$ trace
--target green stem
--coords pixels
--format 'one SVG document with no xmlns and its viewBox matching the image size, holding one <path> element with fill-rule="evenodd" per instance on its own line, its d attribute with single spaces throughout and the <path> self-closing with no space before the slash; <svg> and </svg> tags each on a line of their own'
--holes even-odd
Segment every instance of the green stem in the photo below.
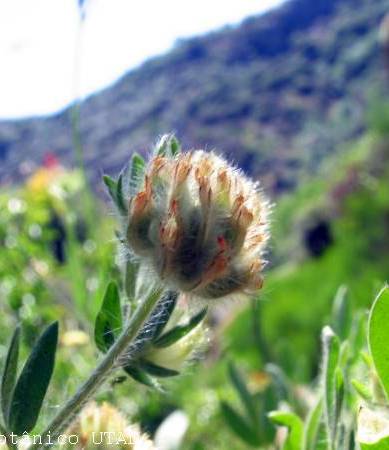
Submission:
<svg viewBox="0 0 389 450">
<path fill-rule="evenodd" d="M 85 404 L 104 382 L 109 374 L 117 367 L 117 363 L 121 356 L 128 350 L 129 346 L 138 335 L 147 319 L 152 312 L 157 303 L 160 298 L 161 291 L 159 290 L 140 303 L 130 319 L 126 327 L 90 376 L 79 389 L 73 397 L 68 400 L 42 434 L 42 436 L 50 435 L 52 444 L 46 443 L 31 445 L 30 450 L 37 449 L 54 444 L 59 435 L 60 435 Z"/>
</svg>

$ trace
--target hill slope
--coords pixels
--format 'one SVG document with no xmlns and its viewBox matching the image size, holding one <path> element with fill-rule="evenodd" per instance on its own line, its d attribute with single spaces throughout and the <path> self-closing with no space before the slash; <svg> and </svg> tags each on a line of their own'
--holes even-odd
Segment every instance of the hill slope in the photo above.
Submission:
<svg viewBox="0 0 389 450">
<path fill-rule="evenodd" d="M 277 192 L 294 187 L 298 179 L 316 169 L 325 156 L 339 148 L 338 144 L 356 135 L 364 127 L 364 107 L 369 90 L 382 76 L 381 52 L 376 38 L 378 25 L 389 8 L 389 0 L 291 0 L 283 6 L 262 16 L 250 18 L 238 27 L 230 27 L 203 37 L 182 41 L 169 54 L 151 60 L 125 76 L 112 87 L 87 99 L 81 107 L 81 132 L 87 165 L 92 174 L 118 170 L 133 149 L 146 151 L 157 135 L 170 131 L 175 131 L 186 146 L 205 146 L 227 152 L 245 168 L 255 174 L 261 175 L 267 187 Z M 68 110 L 52 117 L 0 123 L 0 176 L 2 180 L 13 179 L 26 167 L 22 164 L 27 159 L 39 162 L 47 151 L 55 152 L 67 163 L 72 161 L 71 129 Z"/>
</svg>

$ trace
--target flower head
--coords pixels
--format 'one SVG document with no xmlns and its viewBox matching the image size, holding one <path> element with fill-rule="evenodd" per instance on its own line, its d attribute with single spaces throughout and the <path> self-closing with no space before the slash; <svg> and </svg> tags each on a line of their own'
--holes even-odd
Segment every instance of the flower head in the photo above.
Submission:
<svg viewBox="0 0 389 450">
<path fill-rule="evenodd" d="M 267 228 L 268 205 L 256 183 L 247 178 L 241 171 L 230 165 L 221 157 L 212 152 L 198 150 L 186 153 L 159 152 L 150 160 L 139 176 L 137 191 L 130 197 L 126 227 L 126 241 L 130 251 L 152 270 L 169 288 L 207 299 L 221 298 L 233 294 L 251 294 L 262 286 L 263 251 L 268 237 Z"/>
<path fill-rule="evenodd" d="M 77 445 L 64 438 L 61 444 L 61 448 L 79 450 L 77 449 L 94 450 L 99 448 L 103 450 L 110 448 L 128 450 L 155 450 L 153 443 L 142 433 L 137 425 L 129 425 L 126 419 L 118 410 L 108 403 L 97 405 L 94 401 L 84 408 L 77 420 L 73 423 L 64 436 L 77 436 Z"/>
</svg>

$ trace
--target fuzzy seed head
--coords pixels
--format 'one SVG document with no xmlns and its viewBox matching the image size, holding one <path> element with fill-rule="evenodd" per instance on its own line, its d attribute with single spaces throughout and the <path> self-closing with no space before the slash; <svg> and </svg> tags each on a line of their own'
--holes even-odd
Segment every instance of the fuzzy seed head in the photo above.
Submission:
<svg viewBox="0 0 389 450">
<path fill-rule="evenodd" d="M 237 294 L 251 294 L 262 287 L 263 252 L 268 236 L 268 204 L 259 189 L 257 184 L 245 177 L 242 172 L 228 164 L 224 159 L 211 152 L 197 151 L 170 156 L 154 156 L 146 167 L 139 183 L 138 192 L 129 199 L 129 211 L 126 229 L 126 240 L 130 250 L 142 263 L 147 265 L 158 278 L 170 288 L 204 299 L 215 299 Z"/>
</svg>

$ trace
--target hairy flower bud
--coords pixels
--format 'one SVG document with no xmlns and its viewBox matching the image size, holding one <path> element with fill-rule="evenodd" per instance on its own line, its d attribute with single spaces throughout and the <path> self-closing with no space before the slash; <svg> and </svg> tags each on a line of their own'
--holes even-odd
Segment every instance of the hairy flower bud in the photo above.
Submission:
<svg viewBox="0 0 389 450">
<path fill-rule="evenodd" d="M 184 153 L 160 153 L 153 157 L 140 175 L 137 192 L 130 197 L 125 239 L 131 252 L 152 270 L 162 282 L 172 289 L 206 299 L 215 299 L 235 294 L 251 294 L 262 286 L 263 251 L 268 237 L 267 229 L 268 203 L 260 192 L 257 184 L 250 180 L 240 171 L 212 152 L 198 151 Z"/>
<path fill-rule="evenodd" d="M 208 332 L 202 320 L 205 314 L 204 310 L 197 316 L 190 318 L 183 308 L 176 308 L 164 329 L 164 333 L 160 339 L 155 344 L 151 344 L 143 356 L 144 359 L 156 366 L 178 373 L 182 371 L 187 365 L 195 360 L 206 347 L 208 340 Z M 182 330 L 186 326 L 189 331 L 177 340 L 173 338 L 171 344 L 168 339 L 164 344 L 165 337 L 174 335 L 174 330 Z M 193 328 L 189 329 L 187 325 L 192 320 L 201 316 L 201 320 L 195 322 Z"/>
</svg>

